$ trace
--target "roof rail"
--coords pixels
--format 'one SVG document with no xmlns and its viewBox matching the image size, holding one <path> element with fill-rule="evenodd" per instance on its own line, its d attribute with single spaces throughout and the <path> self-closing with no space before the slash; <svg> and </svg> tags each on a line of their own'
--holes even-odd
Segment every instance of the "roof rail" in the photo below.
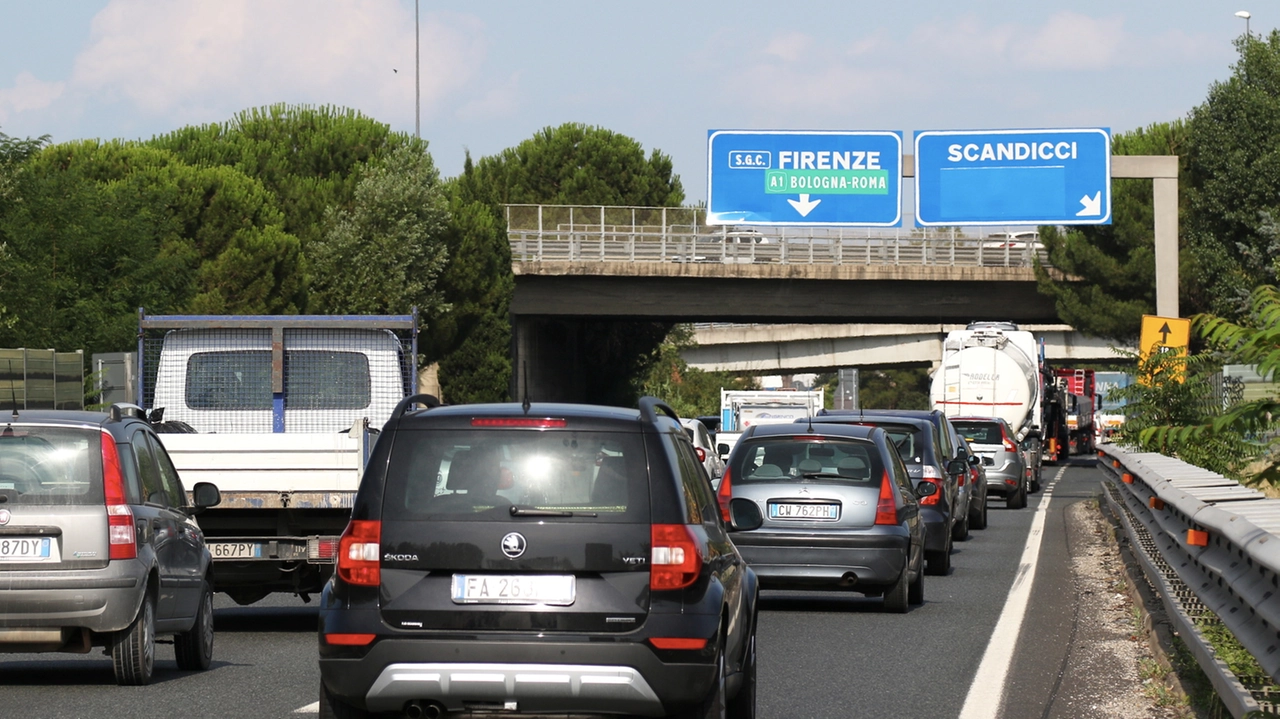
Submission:
<svg viewBox="0 0 1280 719">
<path fill-rule="evenodd" d="M 124 416 L 129 416 L 145 420 L 147 419 L 146 411 L 137 405 L 129 403 L 118 402 L 113 404 L 108 408 L 109 420 L 113 422 L 120 422 Z"/>
<path fill-rule="evenodd" d="M 674 420 L 679 424 L 680 418 L 677 412 L 661 399 L 650 396 L 644 396 L 639 401 L 639 407 L 643 419 L 652 424 L 656 424 L 658 420 L 658 412 L 660 411 Z"/>
<path fill-rule="evenodd" d="M 392 414 L 392 418 L 400 418 L 412 406 L 416 404 L 420 404 L 424 406 L 429 410 L 442 406 L 442 404 L 436 396 L 429 394 L 415 394 L 400 401 L 397 405 Z"/>
</svg>

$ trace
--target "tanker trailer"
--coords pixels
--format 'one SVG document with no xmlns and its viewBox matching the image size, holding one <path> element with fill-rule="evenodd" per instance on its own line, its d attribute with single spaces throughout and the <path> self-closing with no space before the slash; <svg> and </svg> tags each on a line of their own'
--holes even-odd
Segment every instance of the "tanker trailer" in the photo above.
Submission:
<svg viewBox="0 0 1280 719">
<path fill-rule="evenodd" d="M 1005 420 L 1015 432 L 1019 443 L 1029 435 L 1042 436 L 1041 408 L 1043 392 L 1036 340 L 1030 332 L 1019 330 L 1015 324 L 1002 322 L 973 322 L 966 329 L 949 332 L 944 341 L 942 363 L 932 380 L 931 399 L 934 407 L 948 416 L 998 417 Z"/>
</svg>

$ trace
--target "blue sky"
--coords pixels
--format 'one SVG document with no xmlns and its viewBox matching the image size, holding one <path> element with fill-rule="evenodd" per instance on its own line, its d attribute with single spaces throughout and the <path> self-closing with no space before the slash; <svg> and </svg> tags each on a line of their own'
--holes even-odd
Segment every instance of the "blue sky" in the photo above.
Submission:
<svg viewBox="0 0 1280 719">
<path fill-rule="evenodd" d="M 1203 100 L 1211 83 L 1228 77 L 1244 22 L 1233 13 L 1249 9 L 1253 33 L 1268 33 L 1280 20 L 1280 5 L 1212 0 L 1078 0 L 1070 4 L 996 0 L 892 2 L 751 2 L 740 0 L 616 2 L 424 2 L 422 6 L 422 131 L 444 176 L 460 173 L 465 149 L 480 157 L 516 144 L 544 126 L 574 121 L 607 127 L 672 156 L 690 202 L 704 200 L 708 128 L 895 130 L 1058 127 L 1109 127 L 1118 132 L 1184 116 Z M 78 0 L 71 2 L 0 0 L 0 132 L 15 136 L 51 135 L 55 142 L 84 138 L 145 138 L 189 124 L 224 121 L 245 108 L 278 102 L 347 105 L 409 133 L 414 127 L 413 0 Z"/>
</svg>

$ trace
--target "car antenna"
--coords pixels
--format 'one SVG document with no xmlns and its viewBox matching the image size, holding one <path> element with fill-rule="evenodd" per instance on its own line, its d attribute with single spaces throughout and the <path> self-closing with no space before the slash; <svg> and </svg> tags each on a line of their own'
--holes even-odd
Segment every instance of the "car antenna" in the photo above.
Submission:
<svg viewBox="0 0 1280 719">
<path fill-rule="evenodd" d="M 527 360 L 522 361 L 522 367 L 524 390 L 522 401 L 522 409 L 526 415 L 530 412 L 531 406 L 531 400 L 529 390 L 527 367 Z"/>
</svg>

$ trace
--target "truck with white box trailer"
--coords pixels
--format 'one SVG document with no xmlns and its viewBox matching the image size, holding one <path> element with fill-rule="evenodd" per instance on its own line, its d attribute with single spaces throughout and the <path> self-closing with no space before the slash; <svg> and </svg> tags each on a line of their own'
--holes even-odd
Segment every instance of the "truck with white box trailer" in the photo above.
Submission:
<svg viewBox="0 0 1280 719">
<path fill-rule="evenodd" d="M 204 480 L 218 484 L 224 501 L 198 518 L 214 559 L 214 587 L 244 605 L 275 592 L 297 593 L 305 599 L 321 589 L 333 571 L 337 549 L 373 440 L 400 400 L 415 393 L 417 314 L 397 316 L 147 316 L 140 311 L 137 359 L 138 405 L 148 412 L 187 487 Z"/>
</svg>

